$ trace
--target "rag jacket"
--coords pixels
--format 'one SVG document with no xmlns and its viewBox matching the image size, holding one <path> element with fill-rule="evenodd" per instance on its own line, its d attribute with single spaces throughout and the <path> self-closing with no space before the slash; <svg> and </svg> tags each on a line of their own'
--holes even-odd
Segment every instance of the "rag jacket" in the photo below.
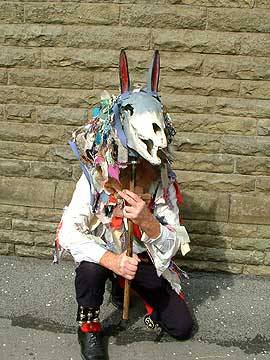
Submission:
<svg viewBox="0 0 270 360">
<path fill-rule="evenodd" d="M 85 261 L 99 263 L 101 258 L 104 254 L 108 250 L 118 254 L 124 251 L 126 246 L 127 222 L 123 221 L 122 227 L 117 229 L 112 229 L 109 222 L 109 218 L 102 212 L 97 213 L 93 212 L 90 187 L 85 175 L 83 173 L 77 184 L 70 204 L 64 210 L 58 233 L 58 241 L 62 248 L 70 252 L 74 259 L 78 263 Z M 146 233 L 142 232 L 140 239 L 134 238 L 133 245 L 133 253 L 138 254 L 147 251 L 156 269 L 158 276 L 162 276 L 169 281 L 172 287 L 177 293 L 181 293 L 181 283 L 180 278 L 182 272 L 172 260 L 180 248 L 182 255 L 184 255 L 190 250 L 189 245 L 190 240 L 184 225 L 181 225 L 179 219 L 179 210 L 177 202 L 177 196 L 175 184 L 171 182 L 165 197 L 162 182 L 153 182 L 150 187 L 150 193 L 152 196 L 152 210 L 153 214 L 158 220 L 160 224 L 160 235 L 156 238 L 150 238 Z M 99 199 L 99 208 L 104 208 L 102 201 L 102 196 Z"/>
</svg>

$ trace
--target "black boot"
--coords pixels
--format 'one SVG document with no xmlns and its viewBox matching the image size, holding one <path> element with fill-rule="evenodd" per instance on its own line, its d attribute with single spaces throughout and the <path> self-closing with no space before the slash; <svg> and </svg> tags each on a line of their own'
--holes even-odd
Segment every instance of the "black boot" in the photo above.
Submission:
<svg viewBox="0 0 270 360">
<path fill-rule="evenodd" d="M 83 360 L 108 360 L 107 356 L 103 342 L 103 337 L 102 332 L 83 332 L 79 326 L 78 331 L 78 339 L 81 349 L 81 356 Z"/>
<path fill-rule="evenodd" d="M 160 326 L 157 319 L 157 315 L 156 311 L 154 311 L 150 314 L 146 314 L 144 317 L 144 322 L 147 327 L 151 329 L 160 329 Z"/>
<path fill-rule="evenodd" d="M 81 349 L 81 356 L 83 360 L 106 360 L 108 359 L 103 340 L 103 335 L 101 330 L 101 326 L 99 320 L 99 308 L 95 308 L 85 307 L 80 306 L 78 310 L 77 320 L 79 321 L 78 336 L 78 341 L 80 345 Z"/>
</svg>

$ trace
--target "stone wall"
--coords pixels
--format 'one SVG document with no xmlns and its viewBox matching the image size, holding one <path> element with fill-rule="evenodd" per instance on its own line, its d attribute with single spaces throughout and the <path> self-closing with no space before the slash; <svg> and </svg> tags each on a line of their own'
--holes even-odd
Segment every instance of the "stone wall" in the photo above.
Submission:
<svg viewBox="0 0 270 360">
<path fill-rule="evenodd" d="M 119 49 L 123 48 L 127 50 L 133 83 L 142 83 L 154 49 L 161 51 L 161 92 L 163 101 L 167 106 L 177 129 L 175 142 L 176 158 L 174 165 L 185 197 L 184 217 L 194 248 L 186 260 L 178 259 L 190 268 L 270 275 L 270 80 L 270 0 L 185 0 L 53 1 L 0 1 L 0 179 L 1 183 L 0 202 L 0 253 L 26 256 L 49 257 L 56 227 L 64 205 L 68 203 L 80 171 L 66 144 L 72 130 L 87 119 L 87 103 L 94 104 L 103 88 L 118 92 L 118 65 Z"/>
</svg>

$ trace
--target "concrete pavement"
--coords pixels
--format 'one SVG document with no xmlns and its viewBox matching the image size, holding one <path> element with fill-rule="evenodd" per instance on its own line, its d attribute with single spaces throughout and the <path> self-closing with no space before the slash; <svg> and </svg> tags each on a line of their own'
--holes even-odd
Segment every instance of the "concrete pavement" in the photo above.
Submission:
<svg viewBox="0 0 270 360">
<path fill-rule="evenodd" d="M 142 319 L 144 312 L 143 306 L 137 298 L 133 298 L 133 305 L 130 311 L 130 320 L 126 329 L 119 327 L 120 315 L 109 302 L 107 291 L 102 311 L 103 325 L 108 335 L 107 339 L 109 348 L 110 360 L 142 360 L 147 359 L 164 360 L 181 359 L 194 360 L 201 359 L 270 360 L 270 304 L 269 291 L 270 279 L 214 273 L 191 273 L 189 284 L 184 285 L 199 328 L 190 341 L 178 342 L 166 335 L 160 337 L 158 333 L 145 328 Z M 58 265 L 52 265 L 49 261 L 1 256 L 0 264 L 0 360 L 52 360 L 80 360 L 79 351 L 76 339 L 76 324 L 75 320 L 76 304 L 74 297 L 74 264 L 68 260 Z"/>
</svg>

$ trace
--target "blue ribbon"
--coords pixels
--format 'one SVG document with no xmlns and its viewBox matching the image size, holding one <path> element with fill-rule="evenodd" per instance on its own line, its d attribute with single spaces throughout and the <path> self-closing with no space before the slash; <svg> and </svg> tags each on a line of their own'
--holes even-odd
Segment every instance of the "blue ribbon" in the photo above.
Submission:
<svg viewBox="0 0 270 360">
<path fill-rule="evenodd" d="M 68 141 L 69 144 L 76 158 L 79 160 L 80 166 L 89 183 L 91 196 L 90 201 L 90 205 L 93 206 L 94 202 L 94 198 L 92 195 L 94 192 L 94 186 L 92 180 L 92 179 L 85 164 L 82 163 L 80 159 L 80 154 L 77 147 L 75 142 L 73 141 Z"/>
</svg>

